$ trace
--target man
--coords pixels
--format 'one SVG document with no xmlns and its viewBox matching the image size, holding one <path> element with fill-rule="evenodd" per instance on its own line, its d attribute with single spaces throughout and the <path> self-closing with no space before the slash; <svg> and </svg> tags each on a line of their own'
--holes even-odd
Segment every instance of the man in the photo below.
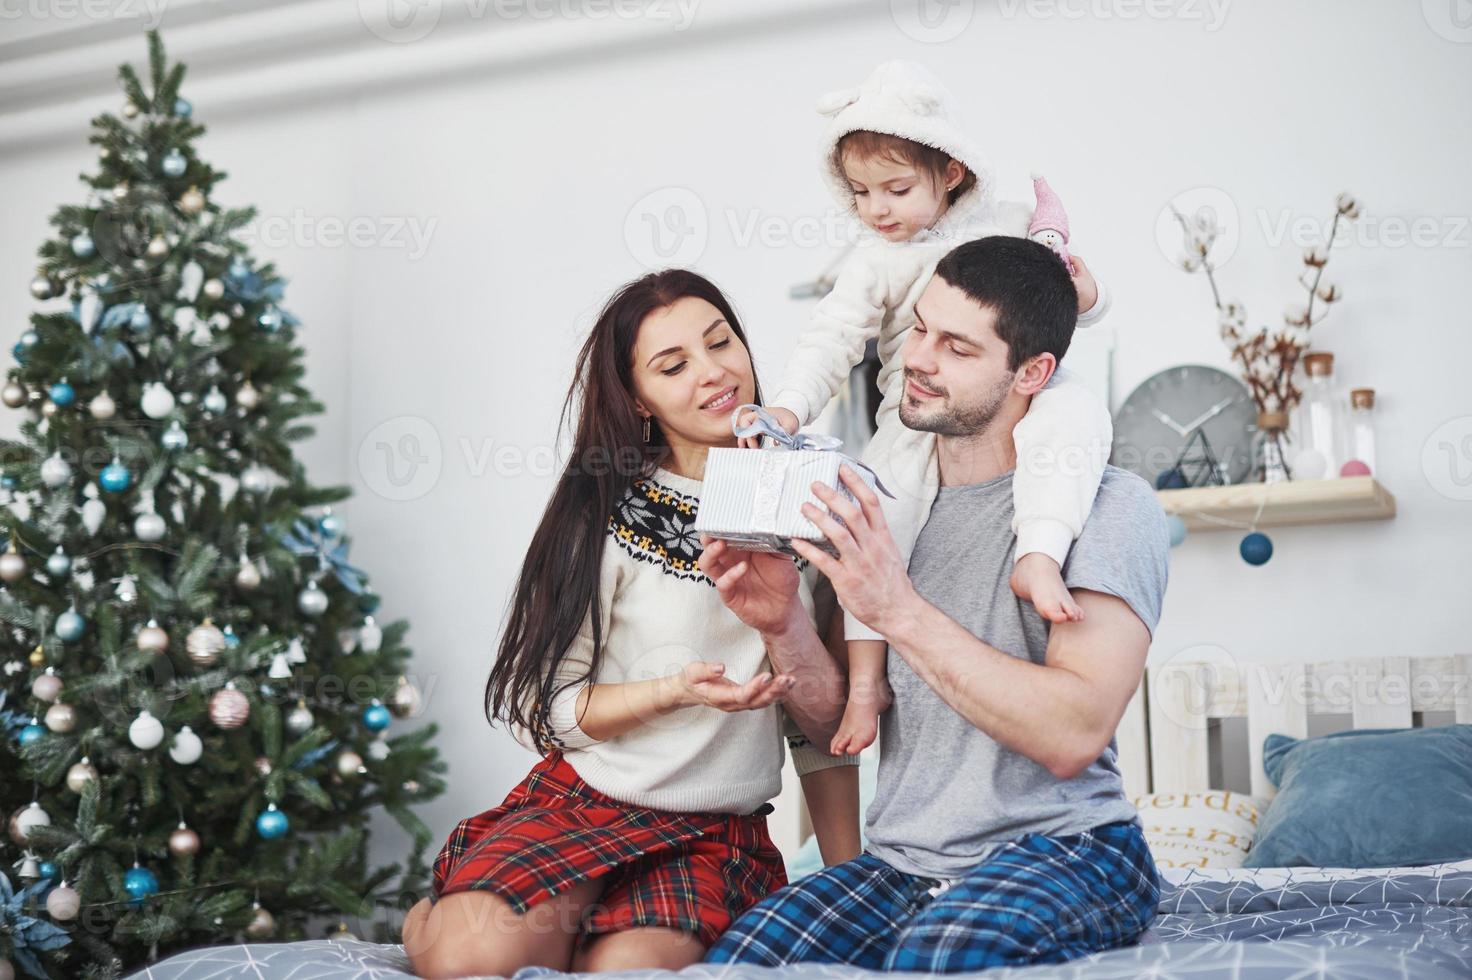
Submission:
<svg viewBox="0 0 1472 980">
<path fill-rule="evenodd" d="M 777 965 L 801 961 L 836 962 L 870 969 L 954 972 L 1011 964 L 1054 962 L 1133 942 L 1152 920 L 1158 895 L 1158 876 L 1116 766 L 1113 733 L 1140 678 L 1166 586 L 1168 537 L 1163 513 L 1145 481 L 1107 467 L 1093 510 L 1062 571 L 1065 583 L 1084 613 L 1081 620 L 1052 626 L 1011 590 L 1013 430 L 1068 348 L 1076 315 L 1076 296 L 1065 267 L 1044 245 L 997 235 L 962 245 L 943 259 L 916 306 L 917 323 L 902 352 L 907 386 L 900 418 L 911 428 L 935 433 L 940 489 L 907 570 L 900 562 L 877 498 L 846 466 L 842 476 L 859 505 L 820 485 L 814 487 L 830 514 L 806 504 L 806 514 L 839 550 L 836 558 L 802 541 L 794 547 L 830 579 L 843 605 L 889 640 L 887 669 L 894 702 L 882 719 L 877 793 L 867 813 L 867 849 L 852 861 L 826 868 L 768 896 L 742 916 L 707 954 L 707 961 Z M 777 557 L 742 553 L 714 541 L 701 560 L 730 609 L 763 634 L 775 671 L 814 661 L 822 644 L 792 594 L 796 584 Z"/>
</svg>

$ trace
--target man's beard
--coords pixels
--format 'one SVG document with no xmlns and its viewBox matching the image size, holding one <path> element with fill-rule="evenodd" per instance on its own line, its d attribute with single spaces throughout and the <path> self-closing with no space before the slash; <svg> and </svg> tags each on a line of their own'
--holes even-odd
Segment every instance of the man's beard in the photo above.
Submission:
<svg viewBox="0 0 1472 980">
<path fill-rule="evenodd" d="M 999 412 L 1013 384 L 1013 376 L 1007 375 L 997 381 L 979 402 L 961 408 L 949 407 L 945 410 L 926 414 L 918 404 L 912 404 L 911 396 L 906 392 L 900 401 L 899 412 L 901 422 L 910 429 L 929 432 L 950 437 L 963 437 L 975 435 L 986 430 Z M 905 381 L 910 380 L 910 372 L 904 371 Z M 945 398 L 946 392 L 936 392 Z M 921 384 L 928 390 L 935 390 Z"/>
</svg>

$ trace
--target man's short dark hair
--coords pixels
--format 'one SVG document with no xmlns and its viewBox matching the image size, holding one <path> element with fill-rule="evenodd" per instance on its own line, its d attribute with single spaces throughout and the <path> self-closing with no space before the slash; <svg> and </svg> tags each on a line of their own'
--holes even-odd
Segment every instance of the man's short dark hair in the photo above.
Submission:
<svg viewBox="0 0 1472 980">
<path fill-rule="evenodd" d="M 995 332 L 1009 347 L 1009 368 L 1014 371 L 1031 358 L 1046 351 L 1061 361 L 1069 346 L 1078 317 L 1077 291 L 1062 259 L 1045 245 L 1024 238 L 996 234 L 961 244 L 943 257 L 934 273 L 982 307 L 996 311 Z"/>
</svg>

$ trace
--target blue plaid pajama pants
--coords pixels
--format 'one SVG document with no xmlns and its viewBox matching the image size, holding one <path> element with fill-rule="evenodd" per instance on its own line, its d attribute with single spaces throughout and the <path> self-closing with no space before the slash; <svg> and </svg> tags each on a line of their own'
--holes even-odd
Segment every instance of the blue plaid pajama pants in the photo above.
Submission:
<svg viewBox="0 0 1472 980">
<path fill-rule="evenodd" d="M 945 881 L 903 873 L 868 852 L 848 862 L 826 868 L 775 891 L 746 911 L 707 952 L 705 962 L 774 966 L 802 962 L 840 963 L 873 970 L 948 973 L 1027 963 L 1057 962 L 1132 943 L 1153 919 L 1160 889 L 1157 872 L 1138 821 L 1105 824 L 1076 835 L 1050 836 L 1034 833 L 1003 844 L 963 876 Z"/>
</svg>

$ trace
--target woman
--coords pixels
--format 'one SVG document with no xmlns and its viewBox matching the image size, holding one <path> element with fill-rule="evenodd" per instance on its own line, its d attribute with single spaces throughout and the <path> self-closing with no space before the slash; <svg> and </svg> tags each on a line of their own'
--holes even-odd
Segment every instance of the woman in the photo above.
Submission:
<svg viewBox="0 0 1472 980">
<path fill-rule="evenodd" d="M 702 548 L 693 530 L 707 449 L 736 446 L 730 413 L 761 398 L 744 334 L 728 301 L 711 282 L 686 270 L 665 270 L 625 285 L 604 307 L 581 353 L 563 417 L 580 401 L 572 454 L 530 545 L 486 692 L 487 714 L 544 757 L 501 805 L 458 824 L 435 863 L 434 898 L 422 900 L 405 917 L 404 942 L 416 972 L 425 977 L 512 973 L 529 964 L 579 972 L 643 967 L 679 969 L 696 961 L 736 916 L 787 881 L 782 858 L 768 836 L 765 818 L 780 787 L 784 726 L 806 792 L 854 800 L 851 820 L 823 830 L 831 861 L 859 853 L 853 758 L 831 759 L 786 722 L 776 703 L 792 691 L 795 677 L 772 674 L 760 636 L 726 609 L 698 562 Z M 818 697 L 834 725 L 842 709 L 842 686 Z M 805 570 L 800 595 L 811 614 L 814 573 Z"/>
</svg>

